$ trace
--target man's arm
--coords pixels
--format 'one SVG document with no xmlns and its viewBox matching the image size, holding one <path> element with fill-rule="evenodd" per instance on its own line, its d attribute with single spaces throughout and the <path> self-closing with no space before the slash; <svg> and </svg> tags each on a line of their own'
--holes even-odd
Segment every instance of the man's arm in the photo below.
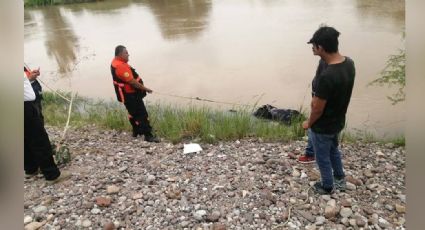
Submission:
<svg viewBox="0 0 425 230">
<path fill-rule="evenodd" d="M 148 92 L 148 93 L 152 93 L 152 90 L 146 87 L 135 79 L 133 77 L 133 71 L 132 71 L 130 66 L 125 64 L 121 64 L 123 65 L 118 65 L 116 68 L 116 73 L 117 77 L 121 79 L 123 81 L 129 84 L 136 89 Z"/>
<path fill-rule="evenodd" d="M 314 96 L 313 97 L 311 103 L 311 111 L 309 119 L 305 120 L 302 125 L 304 129 L 308 129 L 309 128 L 320 118 L 323 113 L 327 100 L 319 98 L 320 97 Z"/>
<path fill-rule="evenodd" d="M 135 88 L 140 90 L 145 91 L 149 93 L 152 93 L 152 90 L 146 87 L 135 79 L 131 79 L 128 83 L 131 85 Z"/>
</svg>

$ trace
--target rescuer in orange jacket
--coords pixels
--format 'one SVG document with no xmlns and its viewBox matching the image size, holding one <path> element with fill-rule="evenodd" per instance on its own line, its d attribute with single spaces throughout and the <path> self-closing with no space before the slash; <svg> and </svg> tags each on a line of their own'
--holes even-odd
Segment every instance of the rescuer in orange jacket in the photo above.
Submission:
<svg viewBox="0 0 425 230">
<path fill-rule="evenodd" d="M 135 70 L 128 64 L 129 56 L 127 48 L 119 44 L 115 49 L 115 56 L 111 64 L 111 72 L 117 99 L 124 104 L 129 114 L 129 121 L 133 129 L 133 137 L 137 137 L 139 135 L 144 135 L 147 142 L 159 142 L 159 139 L 153 135 L 152 128 L 149 123 L 148 114 L 145 106 L 143 100 L 147 93 L 152 93 L 152 90 L 144 86 L 143 82 Z"/>
</svg>

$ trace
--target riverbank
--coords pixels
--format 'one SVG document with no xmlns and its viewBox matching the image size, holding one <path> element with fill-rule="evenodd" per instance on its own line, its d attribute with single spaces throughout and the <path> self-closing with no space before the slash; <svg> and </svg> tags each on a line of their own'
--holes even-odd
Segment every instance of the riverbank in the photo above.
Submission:
<svg viewBox="0 0 425 230">
<path fill-rule="evenodd" d="M 24 6 L 27 7 L 43 6 L 50 5 L 71 4 L 74 3 L 95 2 L 103 0 L 25 0 L 24 2 Z"/>
<path fill-rule="evenodd" d="M 220 141 L 215 144 L 202 143 L 203 152 L 193 154 L 183 154 L 183 143 L 173 144 L 167 141 L 159 143 L 150 143 L 134 138 L 127 131 L 107 130 L 91 124 L 77 129 L 71 128 L 67 133 L 67 143 L 73 158 L 63 169 L 72 172 L 72 178 L 60 184 L 47 187 L 41 177 L 30 179 L 24 181 L 24 211 L 26 224 L 44 223 L 45 229 L 73 229 L 88 228 L 99 229 L 111 222 L 117 227 L 129 229 L 297 229 L 305 227 L 309 229 L 339 229 L 352 228 L 393 229 L 405 225 L 405 167 L 406 153 L 404 148 L 389 144 L 355 142 L 342 144 L 343 159 L 348 182 L 348 190 L 328 196 L 314 195 L 308 187 L 320 177 L 314 164 L 300 164 L 295 160 L 305 147 L 306 141 L 267 142 L 259 138 L 247 138 L 231 141 Z M 51 139 L 58 140 L 62 134 L 62 128 L 47 127 Z"/>
<path fill-rule="evenodd" d="M 228 141 L 246 138 L 261 138 L 268 141 L 286 141 L 297 140 L 304 136 L 304 131 L 301 127 L 301 123 L 304 119 L 303 116 L 293 119 L 291 125 L 287 125 L 279 122 L 255 118 L 251 113 L 257 108 L 241 107 L 236 107 L 230 111 L 215 110 L 206 106 L 202 107 L 189 106 L 185 107 L 177 107 L 172 105 L 152 104 L 145 101 L 149 114 L 149 119 L 152 126 L 158 136 L 163 139 L 176 143 L 183 141 L 190 140 L 207 143 L 216 143 L 219 141 Z M 70 126 L 77 127 L 83 127 L 93 124 L 105 129 L 130 132 L 131 127 L 128 121 L 128 116 L 124 105 L 116 101 L 109 101 L 95 100 L 82 97 L 76 97 L 73 101 L 72 112 L 70 118 Z M 68 115 L 69 102 L 64 99 L 60 96 L 49 92 L 44 92 L 43 111 L 46 123 L 53 126 L 63 127 L 67 121 Z M 64 97 L 71 98 L 70 93 L 63 93 Z"/>
<path fill-rule="evenodd" d="M 252 114 L 256 107 L 236 107 L 230 111 L 215 110 L 208 107 L 178 107 L 170 105 L 150 104 L 148 101 L 147 106 L 150 117 L 150 121 L 157 135 L 163 139 L 176 143 L 187 140 L 209 143 L 216 143 L 220 141 L 232 141 L 245 138 L 260 138 L 266 141 L 273 141 L 286 142 L 301 139 L 305 134 L 300 124 L 307 116 L 304 114 L 289 125 L 278 122 L 256 118 Z M 93 124 L 104 129 L 130 132 L 131 128 L 127 117 L 127 113 L 124 106 L 116 101 L 106 101 L 90 99 L 77 96 L 73 101 L 73 106 L 70 119 L 70 125 L 77 128 Z M 64 127 L 68 117 L 69 102 L 59 95 L 51 92 L 44 92 L 43 111 L 46 123 L 53 126 Z M 385 143 L 392 143 L 398 146 L 405 146 L 404 136 L 387 139 L 379 138 L 366 131 L 350 132 L 343 130 L 341 134 L 341 142 L 348 142 L 360 141 L 366 143 L 380 142 Z M 60 92 L 65 98 L 70 99 L 72 94 Z M 305 113 L 302 107 L 300 113 Z"/>
</svg>

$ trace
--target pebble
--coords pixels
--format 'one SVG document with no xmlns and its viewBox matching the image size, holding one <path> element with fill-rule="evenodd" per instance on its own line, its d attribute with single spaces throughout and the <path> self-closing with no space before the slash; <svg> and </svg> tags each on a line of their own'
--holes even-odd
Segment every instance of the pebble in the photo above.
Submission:
<svg viewBox="0 0 425 230">
<path fill-rule="evenodd" d="M 330 219 L 335 217 L 337 212 L 336 209 L 336 207 L 335 206 L 327 205 L 325 208 L 325 212 L 324 214 L 327 219 Z"/>
<path fill-rule="evenodd" d="M 46 206 L 38 206 L 34 208 L 33 211 L 35 213 L 44 213 L 48 211 Z"/>
<path fill-rule="evenodd" d="M 346 188 L 349 190 L 353 191 L 357 189 L 356 185 L 349 182 L 346 182 Z"/>
<path fill-rule="evenodd" d="M 30 216 L 25 216 L 24 219 L 24 225 L 25 225 L 33 221 L 33 218 Z"/>
<path fill-rule="evenodd" d="M 183 221 L 179 224 L 182 225 L 180 226 L 184 228 L 188 226 L 190 223 L 189 221 Z"/>
<path fill-rule="evenodd" d="M 216 144 L 199 143 L 205 151 L 198 154 L 182 154 L 183 144 L 161 143 L 148 143 L 123 132 L 111 130 L 105 132 L 90 125 L 77 132 L 72 128 L 67 131 L 67 143 L 73 156 L 71 164 L 65 165 L 64 169 L 72 172 L 74 176 L 66 183 L 46 187 L 40 179 L 24 181 L 24 226 L 45 222 L 43 229 L 105 229 L 107 223 L 113 223 L 112 229 L 256 229 L 274 229 L 289 220 L 283 229 L 360 229 L 364 228 L 383 229 L 405 228 L 406 197 L 405 180 L 405 161 L 406 153 L 404 147 L 388 148 L 378 143 L 345 143 L 341 145 L 347 184 L 347 192 L 338 191 L 332 195 L 316 195 L 308 186 L 321 178 L 316 165 L 300 164 L 296 159 L 305 149 L 306 141 L 272 142 L 249 138 L 231 142 L 220 142 Z M 51 139 L 60 138 L 63 130 L 47 127 Z M 382 158 L 372 153 L 383 152 Z"/>
<path fill-rule="evenodd" d="M 195 212 L 194 212 L 193 216 L 196 220 L 200 221 L 204 219 L 202 218 L 208 213 L 204 210 L 199 210 Z"/>
<path fill-rule="evenodd" d="M 208 220 L 206 221 L 213 222 L 214 222 L 218 221 L 221 215 L 221 213 L 219 211 L 215 210 L 210 214 L 208 215 L 206 219 Z"/>
<path fill-rule="evenodd" d="M 82 226 L 87 228 L 91 226 L 92 224 L 92 222 L 90 220 L 86 219 L 82 221 Z"/>
<path fill-rule="evenodd" d="M 357 225 L 357 223 L 355 219 L 349 219 L 349 224 L 354 227 L 358 226 Z"/>
<path fill-rule="evenodd" d="M 110 223 L 105 224 L 103 228 L 103 230 L 115 230 L 115 226 L 113 222 L 108 222 Z"/>
<path fill-rule="evenodd" d="M 114 185 L 109 185 L 111 186 L 107 186 L 107 194 L 115 194 L 119 192 L 120 190 L 120 188 L 119 187 Z"/>
<path fill-rule="evenodd" d="M 292 175 L 294 177 L 300 177 L 301 174 L 298 170 L 294 169 Z"/>
<path fill-rule="evenodd" d="M 378 225 L 383 228 L 387 228 L 390 224 L 388 221 L 383 218 L 380 217 L 378 220 Z"/>
<path fill-rule="evenodd" d="M 351 216 L 353 212 L 352 211 L 350 208 L 345 207 L 341 208 L 340 213 L 340 214 L 342 217 L 346 217 L 347 218 Z"/>
<path fill-rule="evenodd" d="M 349 219 L 347 217 L 343 217 L 342 219 L 341 217 L 341 223 L 346 226 L 349 226 Z"/>
<path fill-rule="evenodd" d="M 96 214 L 95 215 L 100 213 L 101 211 L 101 210 L 97 208 L 93 208 L 91 211 L 92 214 Z"/>
<path fill-rule="evenodd" d="M 212 227 L 212 230 L 225 230 L 227 229 L 225 225 L 221 223 L 214 223 Z"/>
<path fill-rule="evenodd" d="M 96 200 L 96 205 L 100 207 L 106 207 L 110 206 L 111 202 L 111 199 L 106 197 L 97 197 Z"/>
<path fill-rule="evenodd" d="M 362 217 L 356 217 L 356 225 L 360 227 L 364 227 L 366 225 L 366 221 L 364 219 L 366 218 Z"/>
<path fill-rule="evenodd" d="M 397 212 L 400 213 L 405 213 L 406 211 L 406 210 L 405 206 L 397 204 L 395 206 Z"/>
<path fill-rule="evenodd" d="M 392 205 L 388 204 L 386 204 L 385 207 L 387 210 L 392 211 L 394 210 L 394 207 Z"/>
<path fill-rule="evenodd" d="M 26 225 L 25 224 L 24 230 L 36 230 L 40 228 L 40 227 L 44 224 L 40 222 L 32 222 L 30 223 Z"/>
<path fill-rule="evenodd" d="M 315 224 L 319 226 L 323 225 L 325 223 L 326 219 L 325 217 L 321 216 L 317 216 L 315 220 Z"/>
<path fill-rule="evenodd" d="M 155 182 L 156 178 L 154 175 L 148 175 L 146 179 L 147 184 L 153 184 Z"/>
<path fill-rule="evenodd" d="M 137 193 L 133 195 L 132 198 L 134 200 L 140 199 L 143 198 L 143 193 Z"/>
<path fill-rule="evenodd" d="M 351 207 L 352 205 L 352 204 L 351 200 L 347 199 L 342 199 L 341 202 L 341 206 L 346 207 Z"/>
</svg>

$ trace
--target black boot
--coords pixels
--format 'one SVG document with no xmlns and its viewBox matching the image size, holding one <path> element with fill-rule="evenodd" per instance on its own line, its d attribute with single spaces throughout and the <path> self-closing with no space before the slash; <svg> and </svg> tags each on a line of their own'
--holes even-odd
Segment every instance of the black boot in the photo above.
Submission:
<svg viewBox="0 0 425 230">
<path fill-rule="evenodd" d="M 160 141 L 157 137 L 151 134 L 147 134 L 149 135 L 145 135 L 145 141 L 150 142 L 152 142 L 159 143 Z"/>
</svg>

